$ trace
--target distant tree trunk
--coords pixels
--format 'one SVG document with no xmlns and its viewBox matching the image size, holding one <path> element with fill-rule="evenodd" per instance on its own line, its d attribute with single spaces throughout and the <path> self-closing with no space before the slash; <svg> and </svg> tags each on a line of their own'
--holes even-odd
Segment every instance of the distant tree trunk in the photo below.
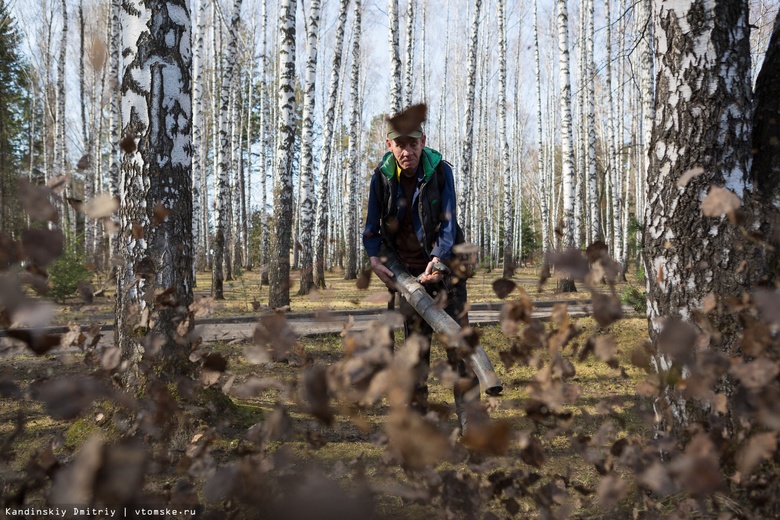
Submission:
<svg viewBox="0 0 780 520">
<path fill-rule="evenodd" d="M 511 194 L 511 171 L 509 147 L 506 128 L 507 110 L 506 92 L 507 88 L 507 42 L 506 19 L 506 6 L 504 0 L 499 0 L 497 8 L 499 21 L 499 83 L 500 138 L 503 168 L 503 217 L 502 221 L 504 229 L 503 260 L 503 278 L 512 278 L 514 270 L 513 239 L 513 206 L 512 202 L 514 198 Z M 520 196 L 519 190 L 516 196 Z"/>
<path fill-rule="evenodd" d="M 361 13 L 362 9 L 361 0 L 355 0 L 355 13 L 353 21 L 352 34 L 353 47 L 352 52 L 352 64 L 350 98 L 351 113 L 350 118 L 350 130 L 348 144 L 349 165 L 346 171 L 346 192 L 349 196 L 346 217 L 347 254 L 344 278 L 346 280 L 352 280 L 357 278 L 357 245 L 354 237 L 358 236 L 356 228 L 358 217 L 357 187 L 359 174 L 358 145 L 358 135 L 360 123 L 360 104 L 358 86 L 359 86 L 360 66 Z"/>
<path fill-rule="evenodd" d="M 62 0 L 61 4 L 62 20 L 62 26 L 59 55 L 57 66 L 56 114 L 54 153 L 54 166 L 56 175 L 62 175 L 67 172 L 65 170 L 66 162 L 66 119 L 65 115 L 66 95 L 66 84 L 65 86 L 68 21 L 67 3 L 66 0 Z M 63 225 L 64 229 L 70 231 L 70 208 L 67 202 L 63 200 L 61 211 L 61 215 L 64 219 Z"/>
<path fill-rule="evenodd" d="M 267 131 L 267 118 L 265 102 L 268 98 L 269 89 L 267 79 L 268 60 L 267 55 L 267 0 L 262 0 L 261 15 L 262 38 L 261 61 L 262 71 L 260 105 L 260 119 L 259 123 L 260 133 L 260 161 L 262 174 L 261 179 L 261 246 L 261 278 L 260 287 L 269 284 L 268 268 L 270 261 L 269 251 L 270 247 L 270 241 L 268 225 L 267 183 L 268 175 L 268 162 L 266 153 L 268 136 Z"/>
<path fill-rule="evenodd" d="M 402 106 L 408 106 L 412 105 L 413 74 L 415 69 L 414 64 L 414 4 L 415 0 L 407 0 L 406 21 L 406 40 L 405 63 L 404 92 Z"/>
<path fill-rule="evenodd" d="M 191 326 L 192 281 L 190 120 L 191 116 L 190 69 L 190 19 L 186 0 L 168 0 L 148 7 L 146 1 L 125 1 L 122 19 L 124 70 L 122 81 L 122 109 L 125 123 L 124 134 L 136 138 L 137 148 L 123 157 L 123 196 L 120 208 L 120 248 L 125 262 L 118 275 L 116 333 L 123 357 L 131 363 L 124 380 L 128 388 L 142 389 L 147 381 L 140 366 L 144 330 L 165 341 L 159 360 L 155 361 L 155 372 L 169 381 L 188 374 L 191 366 L 188 343 L 177 340 L 182 332 L 187 333 Z M 164 305 L 159 300 L 161 291 L 165 291 Z"/>
<path fill-rule="evenodd" d="M 533 23 L 534 29 L 534 43 L 536 70 L 537 122 L 537 147 L 538 153 L 537 170 L 537 178 L 539 179 L 541 215 L 542 241 L 543 263 L 542 270 L 544 274 L 549 268 L 547 263 L 547 259 L 550 248 L 549 229 L 549 209 L 548 202 L 549 192 L 546 188 L 545 169 L 545 161 L 543 143 L 543 114 L 541 90 L 541 67 L 539 46 L 538 23 L 538 0 L 534 0 L 534 7 Z"/>
<path fill-rule="evenodd" d="M 685 373 L 693 362 L 694 350 L 669 354 L 662 342 L 666 331 L 679 337 L 681 326 L 691 330 L 702 321 L 702 301 L 712 293 L 722 306 L 728 298 L 742 298 L 743 292 L 754 286 L 765 265 L 755 244 L 743 237 L 738 228 L 716 210 L 705 216 L 702 203 L 706 196 L 717 196 L 715 189 L 726 189 L 746 201 L 753 187 L 749 181 L 751 153 L 751 99 L 748 12 L 748 0 L 710 3 L 699 0 L 655 4 L 657 77 L 658 109 L 653 129 L 648 176 L 646 226 L 644 237 L 644 258 L 648 290 L 648 320 L 650 337 L 659 352 L 654 358 L 656 369 L 662 373 Z M 660 413 L 672 431 L 679 433 L 691 422 L 706 417 L 706 408 L 669 386 Z M 696 351 L 713 350 L 736 356 L 740 328 L 736 315 L 724 311 L 720 316 L 708 315 L 714 330 L 707 333 L 709 344 L 697 346 Z M 688 180 L 686 174 L 699 174 Z"/>
<path fill-rule="evenodd" d="M 596 142 L 595 107 L 595 89 L 596 69 L 594 51 L 595 30 L 594 25 L 594 0 L 586 0 L 587 14 L 586 45 L 586 80 L 587 84 L 586 103 L 587 121 L 586 128 L 588 144 L 587 151 L 587 188 L 590 217 L 589 221 L 591 242 L 601 239 L 601 228 L 599 214 L 597 183 Z"/>
<path fill-rule="evenodd" d="M 568 17 L 567 0 L 558 0 L 558 35 L 559 51 L 561 128 L 563 211 L 563 235 L 564 247 L 571 248 L 575 246 L 574 230 L 574 167 L 572 130 L 571 99 L 570 65 L 568 43 Z M 576 291 L 573 279 L 562 279 L 561 292 L 571 292 Z"/>
<path fill-rule="evenodd" d="M 655 101 L 653 48 L 654 44 L 654 25 L 652 13 L 652 0 L 642 0 L 641 6 L 642 18 L 641 25 L 644 29 L 641 47 L 642 72 L 641 83 L 642 115 L 641 120 L 642 136 L 641 157 L 642 159 L 640 173 L 638 180 L 637 193 L 642 194 L 642 197 L 637 197 L 636 204 L 636 217 L 640 223 L 644 223 L 645 207 L 645 187 L 649 163 L 649 151 L 652 135 L 653 122 L 655 118 Z M 640 230 L 638 238 L 641 244 L 642 239 Z"/>
<path fill-rule="evenodd" d="M 477 56 L 478 48 L 479 22 L 482 0 L 475 0 L 469 45 L 467 80 L 467 89 L 465 111 L 465 124 L 461 146 L 461 191 L 458 203 L 458 212 L 466 225 L 465 234 L 467 240 L 473 240 L 470 222 L 470 213 L 466 210 L 470 208 L 471 196 L 469 188 L 472 164 L 472 151 L 475 101 Z"/>
<path fill-rule="evenodd" d="M 330 195 L 330 186 L 329 181 L 332 144 L 334 131 L 335 108 L 338 100 L 341 63 L 343 43 L 349 0 L 340 0 L 333 60 L 328 93 L 328 101 L 324 116 L 323 127 L 323 142 L 320 160 L 319 183 L 317 194 L 317 205 L 314 256 L 314 283 L 316 287 L 325 289 L 325 257 L 328 232 L 328 219 Z"/>
<path fill-rule="evenodd" d="M 206 19 L 208 0 L 198 0 L 197 5 L 195 47 L 193 51 L 192 66 L 193 95 L 192 135 L 193 161 L 192 165 L 193 223 L 193 245 L 195 252 L 193 267 L 194 272 L 206 269 L 206 252 L 203 247 L 202 236 L 209 231 L 203 219 L 203 206 L 201 190 L 203 183 L 205 164 L 203 140 L 203 101 L 204 91 L 203 70 L 204 38 L 206 31 Z"/>
<path fill-rule="evenodd" d="M 621 203 L 619 193 L 619 165 L 616 147 L 617 135 L 615 128 L 616 119 L 613 100 L 612 61 L 612 27 L 611 6 L 612 0 L 605 0 L 606 32 L 606 53 L 607 59 L 606 68 L 606 88 L 609 117 L 608 121 L 608 161 L 607 182 L 611 195 L 608 200 L 609 208 L 608 213 L 612 217 L 610 246 L 611 256 L 619 263 L 623 258 L 620 238 L 622 233 L 621 226 Z"/>
<path fill-rule="evenodd" d="M 401 111 L 403 104 L 401 85 L 401 77 L 402 73 L 399 46 L 398 0 L 388 0 L 389 29 L 388 36 L 388 44 L 390 55 L 390 113 L 395 114 Z"/>
<path fill-rule="evenodd" d="M 296 12 L 297 0 L 282 0 L 280 6 L 279 49 L 278 134 L 279 138 L 276 153 L 276 170 L 274 190 L 274 232 L 271 237 L 271 260 L 269 272 L 269 306 L 279 308 L 290 304 L 290 259 L 293 206 L 293 194 L 292 187 L 295 134 L 295 97 L 294 80 L 295 76 Z"/>
<path fill-rule="evenodd" d="M 302 123 L 300 180 L 301 184 L 301 197 L 299 198 L 301 258 L 301 267 L 299 295 L 308 294 L 314 286 L 312 239 L 312 228 L 314 221 L 314 199 L 313 158 L 312 154 L 315 101 L 315 89 L 320 8 L 320 0 L 312 0 L 309 12 L 309 21 L 307 29 L 307 63 L 303 96 L 303 119 Z"/>
<path fill-rule="evenodd" d="M 217 185 L 217 208 L 212 279 L 212 296 L 219 300 L 224 299 L 223 284 L 223 269 L 225 260 L 230 261 L 229 255 L 225 256 L 225 248 L 228 230 L 230 205 L 228 198 L 228 194 L 230 179 L 230 152 L 229 123 L 230 94 L 234 68 L 242 0 L 234 0 L 225 59 L 225 64 L 221 79 L 221 87 L 219 117 L 219 139 Z"/>
<path fill-rule="evenodd" d="M 423 103 L 427 103 L 427 56 L 426 30 L 427 4 L 427 0 L 422 0 L 421 25 L 421 34 L 420 38 L 421 42 L 420 77 L 421 84 L 420 89 L 420 99 Z"/>
</svg>

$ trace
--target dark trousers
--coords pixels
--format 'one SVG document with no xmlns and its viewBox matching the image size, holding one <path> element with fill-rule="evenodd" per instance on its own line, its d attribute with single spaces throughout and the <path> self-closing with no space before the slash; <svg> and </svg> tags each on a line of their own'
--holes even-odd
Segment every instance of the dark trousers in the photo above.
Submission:
<svg viewBox="0 0 780 520">
<path fill-rule="evenodd" d="M 423 414 L 427 413 L 428 393 L 427 380 L 430 368 L 430 347 L 433 330 L 401 294 L 400 301 L 400 311 L 404 318 L 404 332 L 406 340 L 413 334 L 419 334 L 425 339 L 420 354 L 420 362 L 416 368 L 417 380 L 411 405 Z M 466 281 L 461 279 L 458 283 L 453 283 L 451 277 L 447 277 L 438 284 L 422 284 L 430 296 L 436 300 L 446 297 L 445 312 L 462 326 L 468 326 L 468 314 L 463 312 L 467 300 Z M 467 385 L 455 385 L 453 390 L 456 410 L 460 418 L 464 405 L 465 394 L 469 392 L 479 384 L 475 375 L 458 355 L 457 349 L 447 347 L 447 357 L 448 363 L 462 379 L 471 379 L 471 383 Z M 425 269 L 418 270 L 410 269 L 410 275 L 419 276 Z"/>
</svg>

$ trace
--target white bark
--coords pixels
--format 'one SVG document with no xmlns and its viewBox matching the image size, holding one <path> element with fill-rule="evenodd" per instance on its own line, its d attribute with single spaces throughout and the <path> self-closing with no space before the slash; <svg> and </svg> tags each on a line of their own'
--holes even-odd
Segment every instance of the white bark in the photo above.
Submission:
<svg viewBox="0 0 780 520">
<path fill-rule="evenodd" d="M 228 199 L 231 175 L 231 147 L 229 114 L 230 106 L 230 95 L 234 72 L 240 15 L 242 0 L 234 0 L 230 25 L 228 29 L 228 39 L 221 79 L 219 116 L 219 147 L 217 151 L 218 156 L 217 160 L 218 166 L 216 182 L 217 186 L 216 223 L 213 266 L 212 271 L 212 296 L 216 299 L 224 299 L 223 286 L 223 265 L 230 261 L 229 254 L 225 256 L 225 248 L 230 223 L 229 219 L 230 203 Z"/>
<path fill-rule="evenodd" d="M 539 180 L 541 213 L 542 243 L 542 249 L 545 256 L 549 251 L 550 246 L 549 233 L 549 208 L 548 203 L 549 191 L 546 184 L 544 148 L 543 147 L 543 129 L 541 85 L 541 69 L 539 45 L 538 16 L 538 0 L 534 0 L 534 12 L 533 17 L 535 58 L 536 68 L 537 126 L 537 151 L 538 149 L 537 175 Z"/>
<path fill-rule="evenodd" d="M 302 126 L 300 180 L 301 188 L 299 202 L 300 226 L 301 261 L 301 270 L 299 294 L 308 294 L 314 285 L 313 268 L 312 231 L 315 215 L 315 201 L 313 171 L 314 166 L 312 153 L 316 84 L 317 54 L 320 11 L 320 0 L 311 0 L 307 33 L 307 61 L 303 92 L 303 117 Z"/>
<path fill-rule="evenodd" d="M 567 0 L 558 0 L 558 31 L 560 83 L 561 138 L 562 158 L 562 179 L 563 199 L 564 247 L 574 247 L 575 243 L 574 234 L 574 168 L 571 105 L 571 93 L 570 66 L 568 42 L 568 15 Z"/>
<path fill-rule="evenodd" d="M 125 135 L 135 137 L 137 148 L 123 155 L 123 195 L 120 208 L 121 233 L 120 238 L 124 264 L 117 276 L 117 334 L 124 356 L 132 366 L 125 377 L 130 388 L 140 380 L 137 363 L 144 352 L 136 327 L 149 327 L 151 332 L 166 341 L 158 367 L 163 376 L 173 376 L 166 370 L 183 356 L 175 354 L 177 325 L 188 325 L 188 308 L 192 300 L 191 237 L 191 166 L 190 19 L 186 0 L 167 0 L 163 9 L 151 9 L 143 0 L 125 0 L 122 16 L 123 55 L 122 108 Z M 177 303 L 172 306 L 153 306 L 154 290 L 171 290 L 170 297 Z M 158 204 L 168 211 L 167 216 L 156 222 L 152 220 Z"/>
<path fill-rule="evenodd" d="M 320 160 L 319 181 L 317 196 L 317 210 L 314 254 L 315 286 L 325 288 L 324 268 L 325 248 L 327 238 L 330 192 L 329 188 L 330 162 L 335 114 L 339 89 L 342 50 L 349 0 L 340 0 L 333 59 L 328 93 L 328 101 L 324 116 L 323 129 L 323 143 Z"/>
<path fill-rule="evenodd" d="M 405 33 L 406 37 L 405 64 L 404 87 L 404 94 L 402 106 L 412 106 L 414 58 L 414 4 L 415 0 L 407 0 L 406 21 L 406 29 Z"/>
<path fill-rule="evenodd" d="M 360 130 L 360 102 L 358 89 L 360 76 L 360 51 L 362 6 L 360 0 L 355 0 L 355 11 L 352 29 L 352 62 L 350 87 L 350 102 L 351 110 L 349 124 L 350 128 L 348 144 L 348 166 L 346 170 L 346 194 L 358 194 L 358 178 L 360 174 L 358 156 L 358 134 Z M 346 227 L 347 247 L 344 279 L 348 280 L 357 279 L 357 244 L 355 239 L 358 235 L 357 230 L 357 223 L 359 218 L 357 196 L 349 196 L 346 215 Z"/>
<path fill-rule="evenodd" d="M 503 167 L 503 213 L 502 222 L 504 229 L 503 258 L 503 275 L 506 279 L 511 277 L 514 269 L 513 240 L 513 199 L 511 187 L 511 169 L 509 147 L 506 125 L 507 113 L 507 100 L 506 96 L 507 84 L 507 41 L 506 18 L 506 6 L 504 0 L 499 0 L 497 8 L 499 21 L 499 83 L 500 138 Z M 520 196 L 519 190 L 516 196 Z"/>
<path fill-rule="evenodd" d="M 471 200 L 469 185 L 471 181 L 473 133 L 474 119 L 478 41 L 480 15 L 482 0 L 475 0 L 469 44 L 469 51 L 467 77 L 467 91 L 465 103 L 465 120 L 461 150 L 460 198 L 458 202 L 458 211 L 466 225 L 464 231 L 467 240 L 471 240 L 472 228 L 470 223 L 471 213 L 466 209 L 470 208 Z"/>
<path fill-rule="evenodd" d="M 388 40 L 388 44 L 390 55 L 390 77 L 391 81 L 390 88 L 390 113 L 395 114 L 401 111 L 403 104 L 401 88 L 401 77 L 402 73 L 401 66 L 399 46 L 398 0 L 388 0 L 388 13 L 389 19 Z"/>
<path fill-rule="evenodd" d="M 295 133 L 294 121 L 296 100 L 294 87 L 295 69 L 295 44 L 296 10 L 297 0 L 282 0 L 280 7 L 279 27 L 278 108 L 278 123 L 277 127 L 278 141 L 275 161 L 276 165 L 274 189 L 274 232 L 271 237 L 271 251 L 269 275 L 269 306 L 278 308 L 288 305 L 290 301 L 290 259 L 293 194 L 292 182 Z"/>
</svg>

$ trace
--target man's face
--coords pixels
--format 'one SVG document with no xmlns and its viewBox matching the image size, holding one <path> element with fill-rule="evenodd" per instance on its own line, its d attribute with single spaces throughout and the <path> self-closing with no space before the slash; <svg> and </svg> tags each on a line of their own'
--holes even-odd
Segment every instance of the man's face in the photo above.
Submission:
<svg viewBox="0 0 780 520">
<path fill-rule="evenodd" d="M 403 173 L 410 176 L 416 172 L 425 142 L 426 137 L 424 134 L 419 139 L 402 136 L 392 140 L 386 139 L 387 149 L 392 152 Z"/>
</svg>

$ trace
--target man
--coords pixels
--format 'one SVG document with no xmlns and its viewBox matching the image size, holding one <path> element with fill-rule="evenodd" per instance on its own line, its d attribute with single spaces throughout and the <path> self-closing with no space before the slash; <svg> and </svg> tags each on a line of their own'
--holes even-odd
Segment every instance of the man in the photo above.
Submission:
<svg viewBox="0 0 780 520">
<path fill-rule="evenodd" d="M 468 317 L 464 310 L 467 296 L 465 279 L 457 280 L 446 265 L 453 259 L 453 246 L 465 241 L 456 220 L 455 184 L 451 167 L 436 150 L 425 147 L 426 137 L 419 123 L 399 130 L 397 126 L 389 126 L 386 139 L 387 152 L 374 172 L 370 184 L 366 225 L 363 235 L 364 246 L 369 257 L 373 272 L 391 289 L 395 288 L 392 271 L 383 265 L 382 254 L 396 254 L 412 276 L 416 276 L 433 298 L 445 306 L 445 311 L 462 326 L 468 325 Z M 430 363 L 430 343 L 433 330 L 402 296 L 399 308 L 404 317 L 404 332 L 407 339 L 414 333 L 421 335 L 425 340 L 418 371 L 419 379 L 414 392 L 412 407 L 424 415 L 427 411 L 427 379 Z M 461 383 L 454 387 L 456 411 L 463 431 L 466 424 L 466 401 L 479 398 L 478 381 L 454 349 L 447 349 L 448 362 L 461 375 Z"/>
</svg>

